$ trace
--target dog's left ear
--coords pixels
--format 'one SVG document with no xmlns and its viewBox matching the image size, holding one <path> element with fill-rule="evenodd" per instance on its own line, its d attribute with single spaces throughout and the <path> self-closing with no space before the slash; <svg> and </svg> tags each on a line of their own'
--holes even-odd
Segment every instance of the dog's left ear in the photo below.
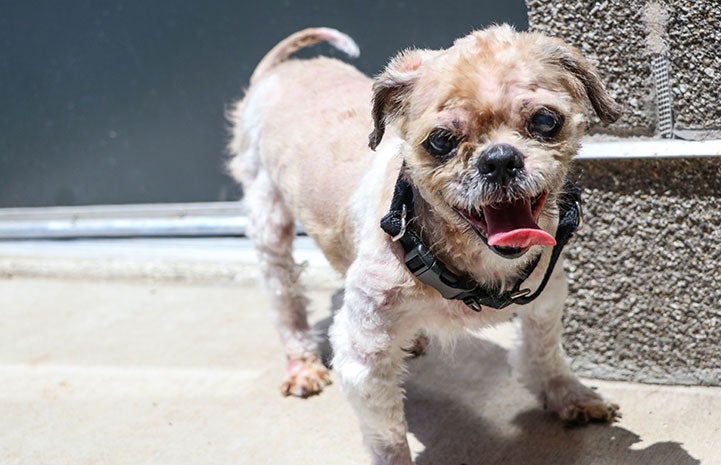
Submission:
<svg viewBox="0 0 721 465">
<path fill-rule="evenodd" d="M 582 92 L 586 94 L 595 112 L 604 123 L 611 123 L 617 120 L 621 115 L 621 107 L 609 95 L 594 67 L 577 49 L 558 40 L 551 40 L 550 43 L 545 44 L 544 48 L 551 63 L 560 66 L 575 77 L 583 87 Z"/>
<path fill-rule="evenodd" d="M 425 58 L 433 54 L 433 50 L 415 49 L 410 49 L 401 52 L 390 61 L 383 72 L 376 77 L 373 84 L 372 117 L 374 128 L 369 137 L 369 147 L 374 151 L 381 141 L 388 123 L 402 114 L 406 99 L 419 75 L 419 70 Z"/>
</svg>

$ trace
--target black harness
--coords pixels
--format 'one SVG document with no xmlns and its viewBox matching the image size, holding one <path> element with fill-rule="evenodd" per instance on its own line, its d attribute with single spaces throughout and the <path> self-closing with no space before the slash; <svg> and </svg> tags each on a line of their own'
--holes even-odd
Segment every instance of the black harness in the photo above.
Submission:
<svg viewBox="0 0 721 465">
<path fill-rule="evenodd" d="M 530 275 L 539 263 L 542 253 L 525 267 L 513 288 L 509 291 L 499 292 L 495 289 L 482 285 L 469 277 L 452 272 L 438 259 L 434 256 L 423 242 L 418 232 L 408 226 L 413 216 L 413 187 L 407 182 L 401 168 L 395 188 L 389 212 L 381 219 L 380 226 L 395 241 L 400 242 L 404 250 L 404 261 L 409 270 L 422 282 L 434 288 L 445 298 L 451 300 L 461 300 L 474 311 L 481 311 L 483 306 L 499 309 L 504 308 L 512 304 L 525 305 L 537 298 L 546 286 L 562 250 L 577 228 L 582 218 L 581 203 L 581 189 L 567 178 L 557 204 L 559 208 L 559 222 L 555 238 L 556 244 L 553 248 L 546 272 L 541 283 L 535 292 L 527 288 L 521 289 L 521 285 Z"/>
</svg>

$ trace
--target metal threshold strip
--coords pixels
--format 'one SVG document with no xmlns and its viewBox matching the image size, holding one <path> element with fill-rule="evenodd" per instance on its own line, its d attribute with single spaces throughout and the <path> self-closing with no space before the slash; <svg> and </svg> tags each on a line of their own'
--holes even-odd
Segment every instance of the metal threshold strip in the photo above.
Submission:
<svg viewBox="0 0 721 465">
<path fill-rule="evenodd" d="M 205 203 L 154 204 L 21 208 L 0 209 L 0 239 L 52 239 L 75 238 L 163 237 L 224 236 L 242 236 L 246 234 L 247 219 L 241 202 L 210 202 Z"/>
<path fill-rule="evenodd" d="M 245 236 L 247 227 L 247 219 L 241 202 L 210 202 L 204 203 L 113 205 L 67 207 L 13 208 L 0 209 L 0 240 L 18 239 L 120 238 L 127 237 L 188 237 Z M 693 141 L 658 139 L 620 139 L 609 141 L 586 140 L 576 159 L 676 158 L 681 157 L 691 158 L 721 156 L 721 140 Z"/>
</svg>

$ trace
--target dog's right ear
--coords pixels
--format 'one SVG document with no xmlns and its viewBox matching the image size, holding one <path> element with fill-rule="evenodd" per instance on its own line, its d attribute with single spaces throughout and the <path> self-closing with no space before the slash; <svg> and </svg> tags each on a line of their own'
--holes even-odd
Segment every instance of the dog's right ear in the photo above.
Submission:
<svg viewBox="0 0 721 465">
<path fill-rule="evenodd" d="M 384 71 L 375 78 L 373 86 L 372 117 L 374 128 L 369 137 L 369 147 L 374 151 L 381 141 L 388 123 L 402 114 L 406 99 L 419 75 L 419 69 L 425 58 L 434 52 L 430 50 L 408 49 L 400 53 L 389 62 Z"/>
</svg>

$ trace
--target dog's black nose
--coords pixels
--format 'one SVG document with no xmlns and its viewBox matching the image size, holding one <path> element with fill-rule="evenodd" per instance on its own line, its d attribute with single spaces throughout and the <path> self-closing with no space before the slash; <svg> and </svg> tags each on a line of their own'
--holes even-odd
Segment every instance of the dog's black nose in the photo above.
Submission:
<svg viewBox="0 0 721 465">
<path fill-rule="evenodd" d="M 499 144 L 490 147 L 481 153 L 478 163 L 478 171 L 490 182 L 497 183 L 506 185 L 524 169 L 524 158 L 522 153 L 512 145 L 506 144 Z"/>
</svg>

